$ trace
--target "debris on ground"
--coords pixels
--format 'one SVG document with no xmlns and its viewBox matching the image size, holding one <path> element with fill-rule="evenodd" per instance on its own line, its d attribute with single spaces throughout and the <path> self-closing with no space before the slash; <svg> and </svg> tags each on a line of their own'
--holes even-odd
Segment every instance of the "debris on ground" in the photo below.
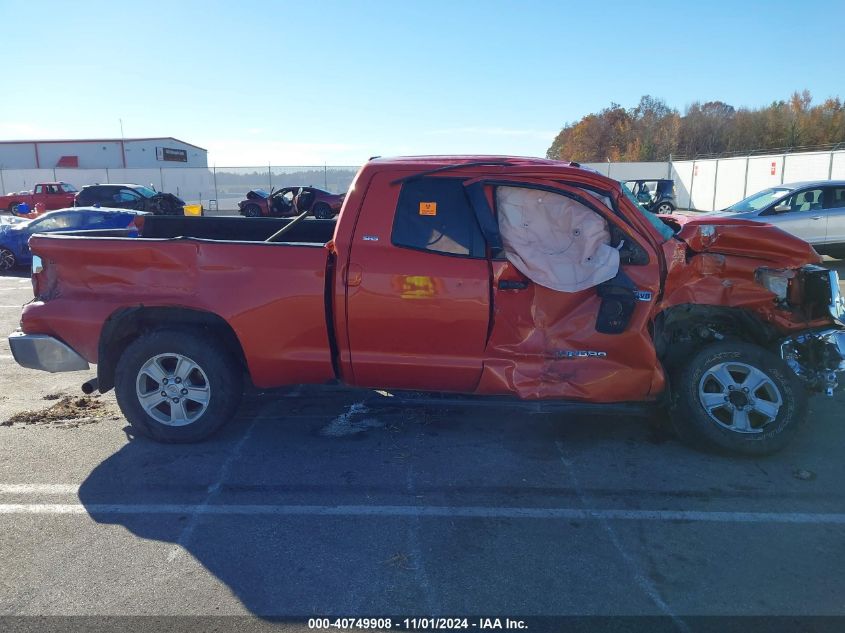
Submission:
<svg viewBox="0 0 845 633">
<path fill-rule="evenodd" d="M 320 430 L 320 434 L 327 437 L 341 437 L 359 434 L 377 428 L 384 428 L 384 423 L 374 418 L 361 418 L 370 411 L 363 403 L 357 403 L 350 406 L 347 411 L 336 418 L 326 426 Z"/>
<path fill-rule="evenodd" d="M 8 419 L 0 424 L 0 426 L 27 425 L 52 425 L 64 428 L 76 428 L 83 425 L 96 423 L 111 413 L 106 410 L 105 402 L 91 396 L 63 396 L 54 404 L 47 408 L 39 410 L 28 410 L 14 414 Z"/>
<path fill-rule="evenodd" d="M 404 570 L 411 570 L 416 569 L 410 564 L 410 560 L 409 556 L 402 552 L 398 552 L 381 563 L 384 565 L 389 566 Z"/>
<path fill-rule="evenodd" d="M 793 471 L 793 476 L 797 479 L 805 481 L 815 480 L 816 474 L 814 472 L 804 469 L 797 469 Z"/>
<path fill-rule="evenodd" d="M 42 398 L 45 400 L 57 400 L 61 398 L 62 397 L 62 393 L 58 392 L 54 393 L 51 393 L 47 394 Z"/>
</svg>

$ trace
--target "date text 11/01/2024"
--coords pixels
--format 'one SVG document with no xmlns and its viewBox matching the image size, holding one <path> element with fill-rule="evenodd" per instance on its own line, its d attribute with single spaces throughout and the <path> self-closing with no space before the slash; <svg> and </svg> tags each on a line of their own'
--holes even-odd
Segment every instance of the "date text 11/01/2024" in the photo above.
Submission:
<svg viewBox="0 0 845 633">
<path fill-rule="evenodd" d="M 325 630 L 333 629 L 344 630 L 365 630 L 369 629 L 382 630 L 468 630 L 472 629 L 485 630 L 526 630 L 528 626 L 524 620 L 494 617 L 468 618 L 436 618 L 417 617 L 400 619 L 384 618 L 312 618 L 308 620 L 308 629 Z"/>
</svg>

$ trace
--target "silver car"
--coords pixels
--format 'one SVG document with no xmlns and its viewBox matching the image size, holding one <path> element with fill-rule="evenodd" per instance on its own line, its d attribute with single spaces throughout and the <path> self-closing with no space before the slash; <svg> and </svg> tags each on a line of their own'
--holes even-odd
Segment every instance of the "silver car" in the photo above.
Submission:
<svg viewBox="0 0 845 633">
<path fill-rule="evenodd" d="M 756 193 L 713 215 L 730 214 L 731 217 L 763 221 L 774 225 L 812 244 L 818 252 L 845 259 L 845 181 L 812 181 L 779 185 Z"/>
</svg>

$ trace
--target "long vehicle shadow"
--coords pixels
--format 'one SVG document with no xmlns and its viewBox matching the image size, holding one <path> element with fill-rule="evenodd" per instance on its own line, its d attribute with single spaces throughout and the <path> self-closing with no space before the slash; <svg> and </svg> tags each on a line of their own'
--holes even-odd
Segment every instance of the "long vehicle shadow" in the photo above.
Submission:
<svg viewBox="0 0 845 633">
<path fill-rule="evenodd" d="M 638 588 L 627 564 L 608 542 L 606 533 L 581 521 L 525 519 L 508 512 L 513 508 L 641 507 L 724 501 L 742 507 L 769 494 L 771 474 L 761 475 L 758 462 L 694 453 L 634 420 L 561 420 L 552 416 L 523 416 L 428 409 L 366 410 L 351 393 L 333 392 L 251 401 L 221 434 L 201 445 L 167 446 L 136 438 L 96 467 L 82 484 L 78 497 L 97 523 L 121 525 L 136 536 L 168 544 L 161 557 L 192 556 L 228 587 L 250 613 L 264 617 L 484 614 L 636 613 L 660 615 L 652 601 Z M 483 508 L 487 516 L 434 515 L 417 512 L 419 508 Z"/>
</svg>

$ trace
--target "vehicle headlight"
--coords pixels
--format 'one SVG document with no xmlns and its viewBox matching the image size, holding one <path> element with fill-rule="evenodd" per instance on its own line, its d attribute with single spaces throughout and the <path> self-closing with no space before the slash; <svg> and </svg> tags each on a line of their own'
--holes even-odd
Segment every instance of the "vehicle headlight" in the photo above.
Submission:
<svg viewBox="0 0 845 633">
<path fill-rule="evenodd" d="M 756 281 L 771 292 L 775 294 L 779 301 L 785 301 L 787 297 L 790 282 L 796 275 L 796 271 L 788 269 L 777 269 L 761 268 L 756 271 Z"/>
</svg>

